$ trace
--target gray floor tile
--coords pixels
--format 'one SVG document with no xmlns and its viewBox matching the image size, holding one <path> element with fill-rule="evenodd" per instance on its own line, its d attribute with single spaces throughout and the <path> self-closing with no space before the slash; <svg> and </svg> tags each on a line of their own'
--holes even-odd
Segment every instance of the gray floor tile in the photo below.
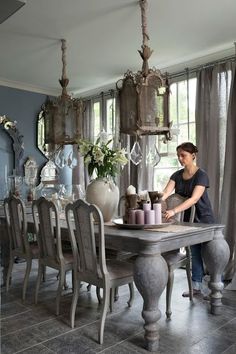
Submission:
<svg viewBox="0 0 236 354">
<path fill-rule="evenodd" d="M 3 287 L 1 290 L 1 314 L 2 318 L 1 325 L 1 354 L 23 353 L 27 354 L 78 353 L 92 354 L 96 353 L 115 354 L 141 354 L 148 353 L 145 348 L 143 321 L 141 314 L 143 304 L 141 296 L 135 290 L 135 300 L 131 309 L 127 308 L 127 302 L 129 295 L 128 287 L 120 287 L 119 292 L 119 299 L 114 305 L 114 312 L 107 314 L 104 336 L 104 345 L 99 345 L 97 341 L 99 320 L 101 310 L 96 297 L 95 286 L 88 293 L 86 283 L 82 286 L 76 311 L 75 328 L 71 329 L 69 322 L 69 315 L 72 296 L 70 288 L 63 292 L 60 308 L 60 315 L 55 317 L 55 299 L 58 282 L 56 278 L 57 272 L 48 269 L 46 282 L 41 284 L 38 304 L 34 305 L 34 295 L 37 272 L 37 263 L 34 263 L 27 292 L 26 300 L 24 305 L 21 300 L 22 292 L 22 283 L 25 264 L 19 264 L 15 266 L 13 281 L 8 295 Z M 236 293 L 231 291 L 224 291 L 223 310 L 221 316 L 214 316 L 209 313 L 209 303 L 199 298 L 194 299 L 194 304 L 182 296 L 182 292 L 187 289 L 186 275 L 184 270 L 176 270 L 172 300 L 172 317 L 169 322 L 165 316 L 165 291 L 160 299 L 159 306 L 162 313 L 162 317 L 159 322 L 160 334 L 160 342 L 159 353 L 167 354 L 236 354 Z M 67 277 L 69 286 L 71 287 L 71 277 L 69 273 Z"/>
</svg>

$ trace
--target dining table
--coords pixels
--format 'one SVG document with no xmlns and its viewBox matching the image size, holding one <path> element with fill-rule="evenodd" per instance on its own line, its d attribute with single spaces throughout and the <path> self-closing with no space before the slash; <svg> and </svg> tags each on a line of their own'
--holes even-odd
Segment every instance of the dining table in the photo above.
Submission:
<svg viewBox="0 0 236 354">
<path fill-rule="evenodd" d="M 136 255 L 134 263 L 134 281 L 137 288 L 143 299 L 143 307 L 141 312 L 144 322 L 144 336 L 146 349 L 151 352 L 158 351 L 160 338 L 158 321 L 161 319 L 161 312 L 158 305 L 160 297 L 166 286 L 168 278 L 168 269 L 165 260 L 162 256 L 162 253 L 197 244 L 202 243 L 202 256 L 208 272 L 210 276 L 209 287 L 211 291 L 210 296 L 210 312 L 214 315 L 219 315 L 222 311 L 222 293 L 224 286 L 222 282 L 222 275 L 229 259 L 229 247 L 223 236 L 224 225 L 218 224 L 211 224 L 169 223 L 144 227 L 133 225 L 126 225 L 115 221 L 104 224 L 105 240 L 106 248 L 112 250 L 130 252 Z M 61 217 L 61 233 L 63 238 L 68 239 L 68 229 L 65 217 Z M 6 234 L 6 227 L 4 217 L 0 212 L 0 235 Z M 32 214 L 27 214 L 27 222 L 29 231 L 33 233 L 34 229 Z"/>
</svg>

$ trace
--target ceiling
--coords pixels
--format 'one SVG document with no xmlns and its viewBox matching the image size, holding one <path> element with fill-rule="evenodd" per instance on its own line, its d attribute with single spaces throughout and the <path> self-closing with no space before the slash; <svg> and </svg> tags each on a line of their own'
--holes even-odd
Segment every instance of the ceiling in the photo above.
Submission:
<svg viewBox="0 0 236 354">
<path fill-rule="evenodd" d="M 70 81 L 68 90 L 76 95 L 84 95 L 96 88 L 115 87 L 115 83 L 129 69 L 136 71 L 141 69 L 142 61 L 137 51 L 141 46 L 142 42 L 140 9 L 138 0 L 26 0 L 26 4 L 0 24 L 0 85 L 14 87 L 53 95 L 57 95 L 61 92 L 58 80 L 61 75 L 62 68 L 60 39 L 64 38 L 67 42 L 66 60 L 67 64 L 67 75 Z M 234 41 L 236 41 L 236 0 L 231 0 L 148 0 L 148 31 L 150 38 L 150 46 L 154 52 L 148 63 L 164 71 L 167 69 L 171 72 L 227 55 L 234 55 Z"/>
</svg>

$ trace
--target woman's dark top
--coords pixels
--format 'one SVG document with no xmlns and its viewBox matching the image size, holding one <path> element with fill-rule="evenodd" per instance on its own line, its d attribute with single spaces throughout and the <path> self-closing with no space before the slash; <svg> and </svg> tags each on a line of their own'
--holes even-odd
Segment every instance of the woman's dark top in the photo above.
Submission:
<svg viewBox="0 0 236 354">
<path fill-rule="evenodd" d="M 191 198 L 195 186 L 199 185 L 205 187 L 204 193 L 195 205 L 196 209 L 194 222 L 209 223 L 215 223 L 215 219 L 213 213 L 210 201 L 208 196 L 207 189 L 209 186 L 209 179 L 205 171 L 199 168 L 196 172 L 191 178 L 187 180 L 183 179 L 183 175 L 184 169 L 178 170 L 169 178 L 175 182 L 175 193 L 187 198 Z M 190 209 L 187 209 L 184 216 L 184 221 L 188 221 L 190 214 Z"/>
</svg>

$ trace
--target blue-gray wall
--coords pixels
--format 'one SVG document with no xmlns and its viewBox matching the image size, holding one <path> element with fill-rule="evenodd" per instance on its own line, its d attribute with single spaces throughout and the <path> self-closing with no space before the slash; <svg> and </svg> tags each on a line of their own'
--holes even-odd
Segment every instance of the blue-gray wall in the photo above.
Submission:
<svg viewBox="0 0 236 354">
<path fill-rule="evenodd" d="M 0 115 L 5 115 L 13 121 L 17 121 L 17 127 L 19 131 L 24 137 L 23 139 L 24 143 L 24 155 L 22 163 L 24 163 L 28 156 L 34 157 L 40 167 L 47 161 L 40 151 L 36 148 L 36 130 L 37 116 L 41 109 L 41 105 L 46 101 L 46 95 L 2 86 L 0 86 Z M 5 132 L 2 126 L 0 126 L 0 185 L 3 181 L 6 165 L 8 174 L 12 174 L 13 164 L 13 159 L 11 153 L 11 148 L 12 140 Z"/>
</svg>

